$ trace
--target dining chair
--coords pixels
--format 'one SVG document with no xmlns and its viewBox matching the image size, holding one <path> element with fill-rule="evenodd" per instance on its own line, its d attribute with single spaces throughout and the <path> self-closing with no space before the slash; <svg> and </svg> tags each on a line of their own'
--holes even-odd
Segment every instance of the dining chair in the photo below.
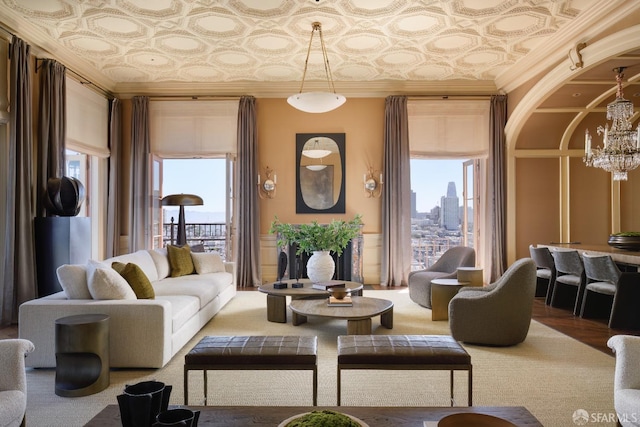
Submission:
<svg viewBox="0 0 640 427">
<path fill-rule="evenodd" d="M 640 272 L 622 272 L 618 280 L 614 297 L 608 325 L 610 329 L 640 330 L 640 310 L 637 309 L 640 304 Z"/>
<path fill-rule="evenodd" d="M 531 257 L 534 261 L 537 267 L 536 273 L 537 279 L 536 296 L 545 296 L 545 304 L 549 305 L 550 303 L 556 276 L 556 269 L 554 260 L 548 247 L 536 247 L 530 244 L 529 248 Z"/>
<path fill-rule="evenodd" d="M 610 256 L 606 255 L 591 255 L 587 253 L 583 253 L 582 257 L 586 278 L 586 282 L 580 314 L 584 318 L 609 318 L 612 310 L 613 302 L 621 272 L 616 264 Z"/>
<path fill-rule="evenodd" d="M 582 260 L 577 250 L 558 249 L 552 252 L 557 273 L 553 289 L 550 305 L 554 307 L 572 307 L 574 315 L 578 315 L 580 312 L 586 279 Z"/>
</svg>

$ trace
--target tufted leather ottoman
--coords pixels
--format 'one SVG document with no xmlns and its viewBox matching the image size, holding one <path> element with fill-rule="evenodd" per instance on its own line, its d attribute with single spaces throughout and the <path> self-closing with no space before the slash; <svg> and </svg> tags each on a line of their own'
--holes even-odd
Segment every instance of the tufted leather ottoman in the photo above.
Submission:
<svg viewBox="0 0 640 427">
<path fill-rule="evenodd" d="M 451 406 L 454 406 L 454 393 L 453 370 L 468 370 L 468 405 L 472 407 L 472 370 L 471 357 L 461 345 L 450 336 L 438 335 L 349 335 L 338 337 L 337 394 L 337 405 L 340 406 L 341 396 L 341 370 L 346 369 L 444 370 L 450 370 L 450 394 Z"/>
<path fill-rule="evenodd" d="M 204 404 L 207 405 L 207 370 L 313 370 L 313 405 L 317 406 L 317 337 L 289 336 L 206 336 L 185 356 L 184 373 L 184 402 L 188 406 L 188 371 L 193 370 L 202 370 L 204 378 Z"/>
</svg>

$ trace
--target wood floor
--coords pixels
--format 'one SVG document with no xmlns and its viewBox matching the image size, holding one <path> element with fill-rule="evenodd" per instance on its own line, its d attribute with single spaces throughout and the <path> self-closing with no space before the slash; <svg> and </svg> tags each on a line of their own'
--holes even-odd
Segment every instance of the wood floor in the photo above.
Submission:
<svg viewBox="0 0 640 427">
<path fill-rule="evenodd" d="M 571 337 L 608 354 L 612 355 L 611 350 L 606 346 L 607 341 L 611 336 L 619 334 L 624 334 L 640 336 L 640 331 L 616 330 L 608 328 L 606 320 L 602 319 L 583 319 L 573 315 L 571 311 L 563 309 L 553 308 L 545 305 L 543 298 L 536 298 L 534 302 L 533 311 L 533 318 L 543 324 L 559 331 Z M 0 339 L 17 338 L 18 334 L 18 330 L 17 326 L 10 326 L 8 327 L 0 328 Z"/>
</svg>

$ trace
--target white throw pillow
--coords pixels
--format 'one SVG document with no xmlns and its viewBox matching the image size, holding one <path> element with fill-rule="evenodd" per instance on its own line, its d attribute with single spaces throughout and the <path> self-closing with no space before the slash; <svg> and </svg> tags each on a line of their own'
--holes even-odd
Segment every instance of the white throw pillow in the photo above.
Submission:
<svg viewBox="0 0 640 427">
<path fill-rule="evenodd" d="M 159 281 L 169 276 L 170 268 L 167 249 L 165 248 L 152 249 L 149 252 L 155 264 Z"/>
<path fill-rule="evenodd" d="M 212 253 L 196 253 L 192 252 L 191 254 L 194 266 L 197 274 L 203 274 L 220 272 L 224 272 L 225 268 L 222 260 L 219 254 L 211 252 Z"/>
<path fill-rule="evenodd" d="M 87 266 L 88 288 L 92 298 L 98 300 L 137 299 L 134 291 L 124 278 L 112 268 L 94 260 L 89 260 Z"/>
<path fill-rule="evenodd" d="M 73 264 L 75 265 L 65 264 L 57 268 L 56 273 L 59 282 L 68 299 L 92 299 L 88 286 L 87 278 L 86 265 Z"/>
</svg>

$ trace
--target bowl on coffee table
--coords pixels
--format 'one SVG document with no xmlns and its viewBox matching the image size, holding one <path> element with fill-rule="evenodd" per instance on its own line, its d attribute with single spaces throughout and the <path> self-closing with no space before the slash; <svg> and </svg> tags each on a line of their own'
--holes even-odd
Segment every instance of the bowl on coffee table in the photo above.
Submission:
<svg viewBox="0 0 640 427">
<path fill-rule="evenodd" d="M 330 295 L 336 299 L 341 300 L 350 295 L 351 291 L 351 289 L 350 288 L 340 287 L 334 287 L 329 289 L 328 290 L 330 294 Z"/>
</svg>

